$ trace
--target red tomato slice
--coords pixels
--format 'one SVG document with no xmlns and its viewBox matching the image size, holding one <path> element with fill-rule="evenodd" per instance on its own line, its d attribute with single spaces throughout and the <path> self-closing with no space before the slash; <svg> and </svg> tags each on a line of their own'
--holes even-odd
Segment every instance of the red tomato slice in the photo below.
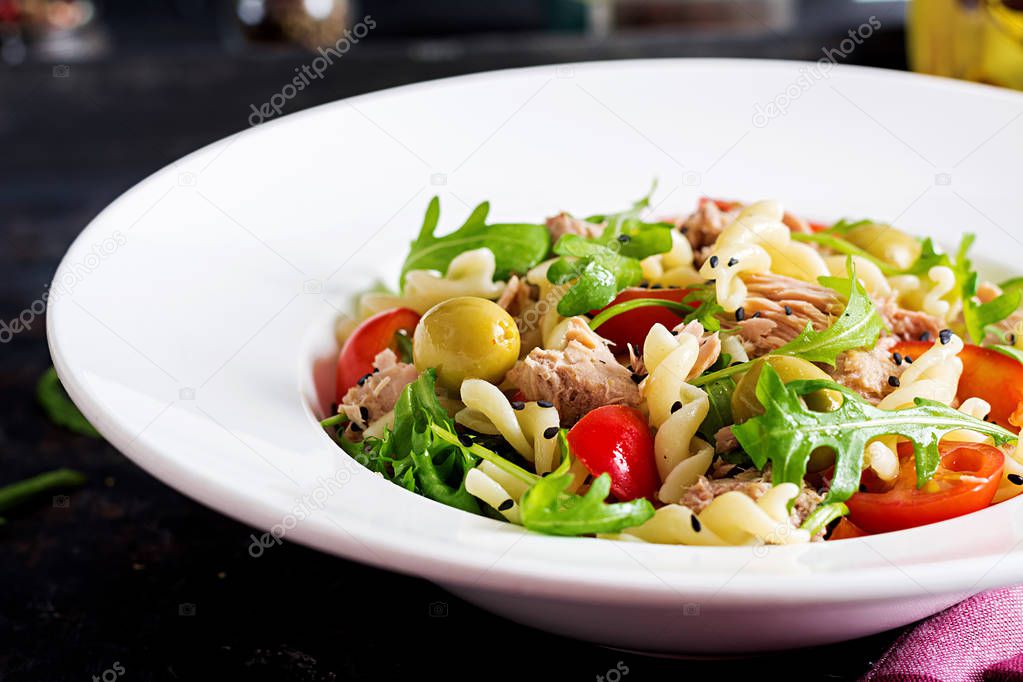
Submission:
<svg viewBox="0 0 1023 682">
<path fill-rule="evenodd" d="M 940 444 L 941 461 L 932 482 L 921 489 L 916 488 L 916 473 L 911 443 L 899 444 L 900 473 L 892 489 L 884 493 L 857 492 L 846 503 L 850 511 L 849 520 L 867 533 L 880 533 L 920 526 L 956 517 L 982 509 L 990 505 L 1000 482 L 1004 465 L 1004 454 L 993 446 L 974 443 L 945 442 Z M 927 489 L 933 484 L 938 488 L 932 492 Z"/>
<path fill-rule="evenodd" d="M 595 477 L 607 472 L 611 479 L 611 491 L 618 500 L 623 501 L 653 496 L 660 485 L 654 455 L 654 440 L 645 416 L 636 409 L 618 405 L 598 407 L 588 413 L 568 432 L 567 437 L 572 452 Z"/>
<path fill-rule="evenodd" d="M 397 308 L 378 313 L 361 323 L 347 339 L 340 353 L 337 368 L 337 402 L 341 401 L 346 392 L 362 378 L 373 371 L 373 360 L 378 353 L 389 347 L 393 347 L 395 334 L 400 330 L 404 330 L 411 336 L 420 318 L 419 314 L 409 308 Z"/>
<path fill-rule="evenodd" d="M 682 316 L 670 309 L 658 306 L 645 306 L 617 315 L 600 325 L 596 331 L 600 336 L 614 343 L 616 352 L 626 352 L 629 342 L 639 353 L 650 328 L 658 322 L 671 330 L 683 320 Z M 592 316 L 616 304 L 640 298 L 654 298 L 679 302 L 689 293 L 689 289 L 665 289 L 631 288 L 623 291 L 607 306 L 599 311 L 591 311 Z"/>
<path fill-rule="evenodd" d="M 957 397 L 962 401 L 970 397 L 978 397 L 988 402 L 992 409 L 988 418 L 1003 427 L 1015 431 L 1023 424 L 1023 364 L 994 350 L 968 344 L 960 354 L 964 368 L 958 387 Z M 932 347 L 932 342 L 909 341 L 899 343 L 892 351 L 915 359 Z"/>
<path fill-rule="evenodd" d="M 827 539 L 829 541 L 855 538 L 868 536 L 869 534 L 858 527 L 846 518 L 842 518 L 838 523 Z"/>
</svg>

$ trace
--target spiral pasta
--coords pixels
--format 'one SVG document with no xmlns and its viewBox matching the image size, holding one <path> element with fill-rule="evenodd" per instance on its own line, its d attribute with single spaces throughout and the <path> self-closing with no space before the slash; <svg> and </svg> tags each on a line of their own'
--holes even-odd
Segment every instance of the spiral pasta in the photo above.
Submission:
<svg viewBox="0 0 1023 682">
<path fill-rule="evenodd" d="M 857 278 L 871 296 L 875 298 L 882 298 L 891 294 L 891 287 L 881 270 L 875 263 L 864 257 L 853 255 L 852 259 L 856 270 Z M 841 255 L 826 256 L 824 260 L 829 271 L 833 277 L 848 278 L 847 260 L 850 256 Z"/>
<path fill-rule="evenodd" d="M 651 543 L 713 546 L 765 544 L 796 544 L 809 542 L 810 538 L 808 531 L 795 527 L 789 517 L 788 504 L 800 494 L 800 488 L 792 483 L 782 483 L 771 488 L 757 500 L 739 491 L 729 491 L 717 497 L 698 515 L 684 505 L 670 504 L 658 509 L 652 518 L 638 527 L 626 530 L 622 535 L 631 535 Z"/>
<path fill-rule="evenodd" d="M 407 273 L 403 292 L 401 296 L 374 292 L 366 294 L 361 298 L 360 309 L 364 318 L 383 310 L 398 307 L 410 308 L 422 314 L 438 303 L 451 298 L 463 296 L 473 296 L 496 300 L 504 290 L 506 283 L 502 281 L 493 281 L 496 265 L 494 254 L 487 247 L 461 253 L 452 260 L 444 276 L 429 270 L 414 270 Z"/>
<path fill-rule="evenodd" d="M 910 309 L 922 311 L 947 322 L 953 319 L 961 311 L 961 301 L 950 302 L 947 297 L 957 290 L 956 276 L 953 270 L 947 266 L 933 266 L 928 272 L 926 278 L 930 284 L 921 277 L 914 275 L 901 275 L 890 277 L 888 281 L 900 304 Z"/>
<path fill-rule="evenodd" d="M 782 206 L 777 201 L 761 201 L 746 207 L 721 233 L 710 256 L 698 272 L 705 278 L 715 280 L 718 303 L 728 312 L 733 312 L 743 305 L 748 290 L 741 278 L 742 273 L 761 273 L 770 272 L 810 282 L 817 282 L 818 278 L 829 274 L 828 268 L 820 254 L 810 246 L 792 241 L 789 228 L 782 222 L 784 214 Z"/>
<path fill-rule="evenodd" d="M 686 382 L 698 359 L 699 343 L 695 337 L 689 334 L 672 335 L 662 324 L 654 324 L 645 340 L 643 356 L 648 375 L 640 387 L 650 415 L 650 422 L 657 430 L 655 437 L 655 456 L 662 484 L 657 497 L 664 502 L 673 502 L 680 498 L 683 488 L 693 483 L 710 465 L 713 455 L 713 447 L 695 435 L 709 411 L 709 399 L 704 391 Z"/>
<path fill-rule="evenodd" d="M 466 407 L 455 415 L 455 421 L 482 433 L 499 434 L 525 459 L 533 463 L 537 473 L 542 474 L 554 470 L 558 453 L 556 435 L 560 421 L 557 409 L 552 406 L 543 406 L 537 402 L 524 403 L 522 409 L 515 410 L 504 394 L 494 385 L 479 379 L 467 379 L 461 385 L 461 398 Z"/>
<path fill-rule="evenodd" d="M 521 524 L 519 502 L 529 486 L 525 483 L 509 474 L 490 462 L 484 461 L 468 472 L 465 481 L 466 490 L 474 496 L 482 500 L 505 516 L 507 520 L 513 523 Z"/>
<path fill-rule="evenodd" d="M 672 238 L 672 248 L 667 252 L 650 256 L 641 261 L 644 279 L 650 283 L 670 287 L 681 287 L 702 282 L 702 278 L 693 265 L 693 254 L 692 247 L 688 239 L 680 233 L 673 230 L 671 234 Z"/>
<path fill-rule="evenodd" d="M 958 356 L 964 347 L 963 341 L 956 335 L 952 334 L 946 343 L 937 340 L 932 347 L 918 357 L 900 376 L 900 385 L 897 389 L 880 401 L 878 405 L 881 409 L 892 410 L 913 406 L 915 398 L 925 398 L 949 405 L 955 398 L 963 368 L 962 360 Z"/>
</svg>

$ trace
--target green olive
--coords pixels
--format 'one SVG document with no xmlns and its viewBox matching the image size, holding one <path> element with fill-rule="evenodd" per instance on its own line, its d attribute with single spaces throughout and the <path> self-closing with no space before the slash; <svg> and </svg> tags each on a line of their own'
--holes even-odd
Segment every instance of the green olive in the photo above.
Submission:
<svg viewBox="0 0 1023 682">
<path fill-rule="evenodd" d="M 438 383 L 449 390 L 457 392 L 465 378 L 475 378 L 498 383 L 517 360 L 520 347 L 520 336 L 515 321 L 505 310 L 492 301 L 476 297 L 458 297 L 441 302 L 426 312 L 417 325 L 413 340 L 414 365 L 421 371 L 436 367 Z"/>
<path fill-rule="evenodd" d="M 909 268 L 920 256 L 922 249 L 920 242 L 914 238 L 889 225 L 874 223 L 869 223 L 852 229 L 844 235 L 845 239 L 876 257 L 888 263 L 901 269 Z"/>
<path fill-rule="evenodd" d="M 832 379 L 823 370 L 809 362 L 798 358 L 778 355 L 765 357 L 754 362 L 748 371 L 739 380 L 733 393 L 731 403 L 733 417 L 736 423 L 741 423 L 753 417 L 763 414 L 764 410 L 756 395 L 755 391 L 764 363 L 768 363 L 777 372 L 784 383 L 805 379 Z M 838 408 L 842 402 L 841 394 L 834 390 L 826 389 L 811 393 L 803 397 L 804 402 L 809 409 L 820 412 L 829 412 Z"/>
</svg>

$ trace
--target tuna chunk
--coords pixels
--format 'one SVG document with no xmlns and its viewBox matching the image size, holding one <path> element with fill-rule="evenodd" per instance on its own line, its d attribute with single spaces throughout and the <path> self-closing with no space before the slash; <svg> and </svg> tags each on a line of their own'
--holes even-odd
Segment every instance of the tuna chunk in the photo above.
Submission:
<svg viewBox="0 0 1023 682">
<path fill-rule="evenodd" d="M 384 349 L 374 358 L 374 372 L 366 377 L 360 385 L 353 386 L 346 392 L 338 409 L 339 413 L 345 413 L 350 421 L 346 434 L 350 439 L 359 440 L 361 432 L 371 423 L 390 412 L 394 407 L 404 388 L 418 378 L 418 373 L 414 366 L 408 363 L 398 362 L 397 357 L 391 349 Z"/>
<path fill-rule="evenodd" d="M 564 234 L 572 234 L 587 238 L 599 237 L 603 230 L 603 225 L 589 222 L 572 216 L 565 211 L 546 220 L 546 225 L 551 237 L 551 244 L 555 244 Z"/>
<path fill-rule="evenodd" d="M 899 306 L 892 295 L 875 301 L 877 309 L 894 336 L 902 340 L 919 340 L 929 334 L 932 339 L 937 338 L 939 333 L 946 325 L 938 318 L 924 312 L 908 310 Z"/>
<path fill-rule="evenodd" d="M 558 410 L 563 427 L 571 426 L 589 411 L 604 405 L 619 405 L 638 406 L 641 401 L 639 390 L 629 370 L 617 362 L 604 340 L 595 334 L 581 318 L 573 318 L 565 337 L 566 342 L 563 350 L 535 348 L 508 372 L 507 381 L 521 390 L 527 400 L 547 400 L 553 402 Z"/>
<path fill-rule="evenodd" d="M 701 375 L 717 361 L 721 351 L 721 343 L 718 332 L 706 334 L 701 323 L 695 320 L 687 324 L 679 324 L 673 331 L 677 334 L 687 334 L 696 338 L 699 343 L 699 352 L 696 362 L 690 372 L 687 380 Z"/>
<path fill-rule="evenodd" d="M 727 492 L 736 491 L 742 492 L 754 500 L 759 500 L 772 486 L 769 473 L 749 470 L 733 478 L 712 479 L 702 476 L 691 486 L 684 491 L 679 503 L 691 509 L 695 514 L 699 514 L 717 497 Z M 804 485 L 794 504 L 790 517 L 792 524 L 798 527 L 821 502 L 822 498 L 816 491 Z"/>
<path fill-rule="evenodd" d="M 726 318 L 722 323 L 725 329 L 737 328 L 750 357 L 758 357 L 787 343 L 799 335 L 809 322 L 815 330 L 826 329 L 844 308 L 844 301 L 832 290 L 818 285 L 779 275 L 767 274 L 749 274 L 744 279 L 748 288 L 748 296 L 736 319 Z"/>
<path fill-rule="evenodd" d="M 905 363 L 895 364 L 891 350 L 900 340 L 892 335 L 880 338 L 874 349 L 846 351 L 837 357 L 835 367 L 820 365 L 836 381 L 854 390 L 871 403 L 876 404 L 895 389 L 889 384 L 889 376 L 899 377 L 906 367 Z"/>
<path fill-rule="evenodd" d="M 688 238 L 693 250 L 695 267 L 699 268 L 710 254 L 711 248 L 723 230 L 738 214 L 739 208 L 729 211 L 723 211 L 712 201 L 704 201 L 699 206 L 696 211 L 685 218 L 679 225 L 679 230 Z"/>
<path fill-rule="evenodd" d="M 715 435 L 715 451 L 718 453 L 726 453 L 739 448 L 739 443 L 732 430 L 731 425 L 720 428 Z"/>
</svg>

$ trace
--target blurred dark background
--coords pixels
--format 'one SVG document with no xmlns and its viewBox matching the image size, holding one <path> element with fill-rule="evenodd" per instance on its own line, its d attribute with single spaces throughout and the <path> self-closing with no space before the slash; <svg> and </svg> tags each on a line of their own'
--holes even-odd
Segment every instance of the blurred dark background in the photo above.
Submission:
<svg viewBox="0 0 1023 682">
<path fill-rule="evenodd" d="M 815 60 L 873 14 L 883 28 L 848 56 L 848 63 L 905 69 L 904 3 L 843 0 L 641 0 L 578 2 L 574 0 L 368 0 L 350 3 L 323 0 L 0 0 L 0 320 L 12 320 L 44 291 L 66 247 L 97 212 L 135 182 L 186 153 L 247 126 L 251 103 L 265 102 L 324 46 L 350 41 L 345 57 L 288 102 L 287 113 L 332 100 L 400 84 L 477 71 L 567 61 L 649 57 L 746 57 Z M 811 651 L 721 662 L 657 660 L 568 641 L 494 618 L 421 580 L 397 576 L 286 544 L 256 561 L 247 554 L 250 529 L 199 506 L 143 473 L 108 445 L 51 424 L 34 400 L 35 383 L 50 364 L 41 319 L 0 348 L 0 485 L 65 465 L 84 472 L 89 482 L 68 497 L 48 497 L 10 513 L 0 531 L 0 680 L 194 680 L 205 679 L 288 680 L 393 679 L 404 675 L 500 679 L 597 679 L 622 662 L 635 680 L 672 675 L 761 675 L 766 666 L 807 679 L 855 678 L 865 672 L 898 633 Z"/>
</svg>

